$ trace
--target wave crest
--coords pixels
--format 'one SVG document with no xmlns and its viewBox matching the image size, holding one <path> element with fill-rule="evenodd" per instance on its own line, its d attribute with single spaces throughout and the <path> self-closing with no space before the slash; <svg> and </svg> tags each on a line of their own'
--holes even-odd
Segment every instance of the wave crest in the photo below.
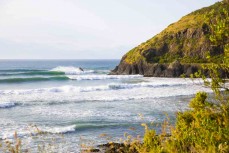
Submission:
<svg viewBox="0 0 229 153">
<path fill-rule="evenodd" d="M 72 80 L 100 80 L 115 79 L 127 79 L 140 78 L 143 76 L 139 75 L 79 75 L 77 76 L 67 76 Z"/>
<path fill-rule="evenodd" d="M 12 102 L 2 102 L 4 103 L 0 103 L 0 109 L 3 108 L 1 109 L 7 108 L 11 108 L 15 106 L 16 106 L 16 104 Z"/>
<path fill-rule="evenodd" d="M 91 92 L 98 91 L 117 90 L 121 90 L 137 88 L 162 88 L 180 86 L 189 84 L 187 83 L 189 82 L 179 83 L 160 83 L 162 84 L 149 82 L 144 82 L 142 83 L 129 84 L 125 83 L 111 83 L 106 85 L 96 86 L 76 87 L 78 86 L 66 86 L 47 88 L 34 89 L 22 90 L 0 90 L 0 95 L 11 95 L 15 94 L 20 95 L 30 94 L 43 93 L 51 92 L 51 93 L 78 92 Z"/>
<path fill-rule="evenodd" d="M 59 66 L 57 67 L 52 69 L 49 71 L 62 72 L 63 72 L 68 75 L 76 75 L 83 74 L 92 73 L 95 71 L 93 70 L 82 70 L 81 68 L 77 67 L 70 66 L 68 67 L 63 66 Z"/>
<path fill-rule="evenodd" d="M 49 133 L 56 134 L 63 134 L 73 132 L 76 130 L 76 125 L 69 125 L 71 126 L 59 127 L 49 127 L 51 128 L 45 127 L 40 129 L 41 132 Z"/>
</svg>

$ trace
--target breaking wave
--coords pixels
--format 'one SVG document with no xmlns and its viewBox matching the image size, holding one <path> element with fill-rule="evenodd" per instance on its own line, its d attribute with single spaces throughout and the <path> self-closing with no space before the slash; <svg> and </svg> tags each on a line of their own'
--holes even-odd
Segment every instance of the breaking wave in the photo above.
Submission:
<svg viewBox="0 0 229 153">
<path fill-rule="evenodd" d="M 19 128 L 17 134 L 18 137 L 23 138 L 21 137 L 26 137 L 32 134 L 32 135 L 36 135 L 42 132 L 42 133 L 59 134 L 65 134 L 69 133 L 85 131 L 90 130 L 105 128 L 119 126 L 117 127 L 124 126 L 122 127 L 127 127 L 130 125 L 127 123 L 123 124 L 113 123 L 102 123 L 104 124 L 98 123 L 78 123 L 80 124 L 76 124 L 67 126 L 59 126 L 53 127 L 43 126 L 39 127 L 39 126 L 32 131 L 26 131 L 23 129 Z M 14 137 L 14 132 L 12 131 L 8 131 L 1 135 L 0 133 L 0 140 L 9 139 L 13 139 Z M 35 131 L 39 130 L 39 133 Z"/>
<path fill-rule="evenodd" d="M 1 102 L 0 105 L 0 109 L 8 108 L 12 108 L 12 107 L 16 106 L 16 104 L 12 102 Z"/>
<path fill-rule="evenodd" d="M 82 80 L 103 80 L 114 79 L 112 80 L 119 79 L 124 79 L 139 78 L 143 76 L 138 75 L 132 76 L 118 75 L 114 76 L 110 75 L 80 75 L 72 76 L 74 75 L 69 75 L 67 76 L 63 75 L 61 76 L 43 77 L 22 77 L 14 78 L 0 79 L 0 83 L 16 83 L 31 82 L 48 81 L 56 81 L 73 80 L 79 81 Z"/>
<path fill-rule="evenodd" d="M 130 84 L 124 83 L 120 83 L 114 84 L 116 83 L 111 83 L 106 85 L 96 86 L 88 86 L 84 87 L 70 86 L 66 86 L 47 88 L 34 89 L 24 90 L 0 90 L 0 95 L 10 95 L 15 94 L 20 95 L 38 93 L 45 93 L 50 92 L 54 93 L 67 92 L 89 92 L 98 91 L 115 90 L 128 89 L 139 88 L 143 88 L 141 87 L 148 88 L 155 88 L 172 87 L 186 85 L 188 84 L 188 82 L 180 83 L 164 83 L 158 84 L 160 83 L 143 82 L 143 83 Z"/>
<path fill-rule="evenodd" d="M 139 75 L 78 75 L 76 76 L 67 76 L 72 80 L 99 80 L 114 79 L 127 79 L 140 78 L 143 76 Z"/>
<path fill-rule="evenodd" d="M 73 132 L 76 130 L 76 125 L 69 125 L 71 126 L 56 127 L 44 127 L 40 129 L 39 130 L 46 133 L 61 134 L 63 134 Z"/>
<path fill-rule="evenodd" d="M 57 72 L 63 72 L 68 75 L 75 75 L 84 74 L 93 73 L 96 71 L 92 70 L 83 70 L 83 69 L 78 67 L 74 67 L 70 66 L 70 67 L 59 66 L 50 70 L 52 73 L 52 71 Z"/>
</svg>

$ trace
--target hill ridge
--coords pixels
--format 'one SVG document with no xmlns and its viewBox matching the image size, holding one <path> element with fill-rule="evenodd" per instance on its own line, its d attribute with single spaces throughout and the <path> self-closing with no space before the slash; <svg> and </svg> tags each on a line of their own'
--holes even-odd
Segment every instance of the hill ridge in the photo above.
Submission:
<svg viewBox="0 0 229 153">
<path fill-rule="evenodd" d="M 208 63 L 207 55 L 209 54 L 214 57 L 216 63 L 224 57 L 224 49 L 225 43 L 220 46 L 216 46 L 212 45 L 208 35 L 211 35 L 211 31 L 207 22 L 222 15 L 220 10 L 224 9 L 229 10 L 229 3 L 218 2 L 213 5 L 195 11 L 183 17 L 178 21 L 169 25 L 168 27 L 161 32 L 145 42 L 142 43 L 125 54 L 122 58 L 119 65 L 113 70 L 111 74 L 141 74 L 151 76 L 156 76 L 175 77 L 180 76 L 180 73 L 186 73 L 189 68 L 193 70 L 189 70 L 187 74 L 198 71 L 200 67 L 195 65 L 194 68 L 190 68 L 194 66 L 190 63 Z M 164 71 L 168 69 L 169 63 L 178 62 L 182 65 L 183 70 L 176 75 L 170 73 Z M 158 64 L 161 70 L 156 72 Z M 226 42 L 229 43 L 229 38 L 227 38 Z M 191 65 L 188 68 L 187 65 Z M 211 14 L 211 17 L 208 15 Z M 211 10 L 215 10 L 214 12 Z"/>
</svg>

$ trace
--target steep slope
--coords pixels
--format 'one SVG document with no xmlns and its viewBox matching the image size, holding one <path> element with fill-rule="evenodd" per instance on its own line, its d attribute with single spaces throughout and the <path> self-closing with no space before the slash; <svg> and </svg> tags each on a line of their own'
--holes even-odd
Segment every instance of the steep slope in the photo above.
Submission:
<svg viewBox="0 0 229 153">
<path fill-rule="evenodd" d="M 228 37 L 224 38 L 226 41 L 219 46 L 215 46 L 211 44 L 209 37 L 211 34 L 211 30 L 209 27 L 208 23 L 213 21 L 220 16 L 222 16 L 221 10 L 226 10 L 228 13 L 229 7 L 229 3 L 218 2 L 211 6 L 198 10 L 187 15 L 182 18 L 177 22 L 170 25 L 163 31 L 152 38 L 136 47 L 123 56 L 119 65 L 113 70 L 111 74 L 142 74 L 148 76 L 178 77 L 182 74 L 186 74 L 186 76 L 197 71 L 200 67 L 198 63 L 208 63 L 207 55 L 209 54 L 215 58 L 214 62 L 220 62 L 224 55 L 224 47 L 229 41 Z"/>
</svg>

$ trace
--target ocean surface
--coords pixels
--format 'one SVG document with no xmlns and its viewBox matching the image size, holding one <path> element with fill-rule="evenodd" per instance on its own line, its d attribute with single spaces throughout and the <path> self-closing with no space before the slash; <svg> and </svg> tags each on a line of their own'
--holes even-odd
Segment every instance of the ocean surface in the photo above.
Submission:
<svg viewBox="0 0 229 153">
<path fill-rule="evenodd" d="M 194 80 L 179 78 L 145 78 L 140 75 L 121 75 L 117 76 L 107 75 L 119 62 L 118 60 L 0 60 L 0 140 L 13 139 L 15 130 L 24 144 L 23 147 L 31 150 L 36 151 L 39 145 L 50 143 L 49 150 L 53 150 L 57 152 L 80 152 L 81 145 L 93 145 L 105 143 L 109 141 L 115 141 L 123 137 L 125 133 L 135 136 L 144 134 L 144 128 L 140 123 L 154 123 L 152 126 L 159 132 L 161 126 L 153 126 L 163 122 L 167 115 L 170 117 L 172 124 L 174 124 L 176 112 L 188 109 L 188 102 L 197 91 L 205 91 L 210 92 L 208 89 L 202 86 L 202 81 L 198 79 Z"/>
</svg>

